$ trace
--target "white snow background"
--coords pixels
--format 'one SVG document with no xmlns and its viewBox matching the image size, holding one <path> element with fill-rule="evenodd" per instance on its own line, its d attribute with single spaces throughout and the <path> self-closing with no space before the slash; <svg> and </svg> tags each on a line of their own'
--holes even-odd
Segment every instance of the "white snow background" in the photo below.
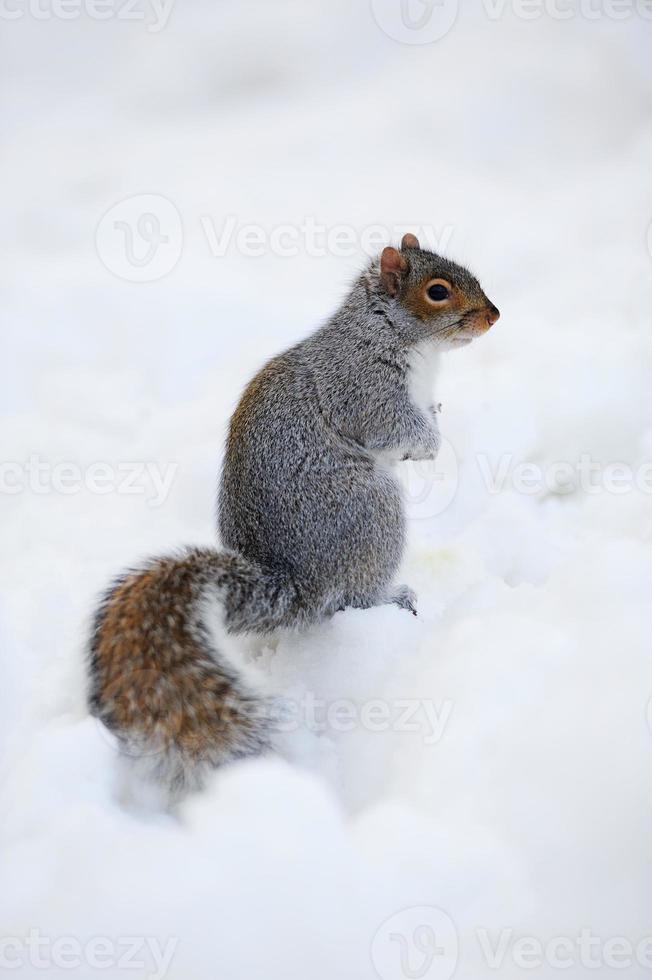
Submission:
<svg viewBox="0 0 652 980">
<path fill-rule="evenodd" d="M 623 21 L 572 5 L 570 19 L 463 8 L 448 34 L 431 44 L 401 44 L 381 30 L 368 4 L 331 0 L 177 0 L 162 31 L 140 20 L 24 16 L 2 22 L 3 153 L 2 292 L 2 656 L 0 678 L 2 789 L 0 932 L 6 975 L 126 978 L 162 975 L 148 953 L 140 966 L 118 961 L 127 937 L 172 945 L 169 980 L 352 980 L 459 977 L 650 976 L 652 965 L 652 767 L 651 712 L 652 478 L 652 258 L 647 241 L 652 212 L 652 22 L 638 12 Z M 426 226 L 447 237 L 447 253 L 474 269 L 503 316 L 487 337 L 446 357 L 436 391 L 447 441 L 439 475 L 416 469 L 410 478 L 410 546 L 402 577 L 419 591 L 419 620 L 395 608 L 343 612 L 309 634 L 241 644 L 272 689 L 303 704 L 311 697 L 332 709 L 327 724 L 308 719 L 287 735 L 285 757 L 233 766 L 171 816 L 126 807 L 116 790 L 116 747 L 85 710 L 82 648 L 95 598 L 115 572 L 149 554 L 215 540 L 215 492 L 226 423 L 245 382 L 265 359 L 302 337 L 330 314 L 365 260 L 359 235 L 372 224 L 401 231 Z M 142 193 L 167 197 L 180 214 L 184 239 L 176 267 L 154 282 L 130 282 L 108 271 L 95 248 L 96 228 L 109 207 Z M 201 223 L 208 216 L 219 233 L 228 217 L 267 230 L 312 219 L 325 226 L 351 225 L 359 238 L 351 254 L 264 254 L 253 258 L 231 243 L 222 257 L 212 255 Z M 174 468 L 171 489 L 159 506 L 151 480 L 137 493 L 85 484 L 89 466 L 136 462 Z M 596 463 L 591 488 L 559 476 L 556 463 Z M 522 463 L 536 463 L 549 482 L 524 493 Z M 505 945 L 499 964 L 482 952 L 485 935 Z M 493 493 L 486 476 L 504 460 L 508 475 Z M 99 964 L 87 945 L 100 937 L 109 943 Z M 596 939 L 588 961 L 578 942 L 586 929 Z M 399 722 L 407 700 L 418 709 L 411 726 Z M 43 939 L 38 959 L 28 937 Z"/>
</svg>

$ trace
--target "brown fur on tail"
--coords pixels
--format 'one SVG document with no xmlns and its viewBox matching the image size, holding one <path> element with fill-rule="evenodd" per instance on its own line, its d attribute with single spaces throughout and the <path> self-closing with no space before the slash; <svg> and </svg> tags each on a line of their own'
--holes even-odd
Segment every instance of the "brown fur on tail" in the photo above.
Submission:
<svg viewBox="0 0 652 980">
<path fill-rule="evenodd" d="M 154 780 L 167 786 L 174 798 L 202 784 L 205 772 L 225 762 L 260 753 L 268 747 L 270 705 L 247 685 L 219 649 L 211 625 L 212 613 L 223 619 L 225 594 L 233 591 L 233 576 L 238 574 L 237 558 L 208 550 L 191 550 L 179 557 L 157 559 L 119 578 L 106 594 L 96 615 L 89 656 L 91 711 L 118 737 L 123 753 L 136 759 Z"/>
</svg>

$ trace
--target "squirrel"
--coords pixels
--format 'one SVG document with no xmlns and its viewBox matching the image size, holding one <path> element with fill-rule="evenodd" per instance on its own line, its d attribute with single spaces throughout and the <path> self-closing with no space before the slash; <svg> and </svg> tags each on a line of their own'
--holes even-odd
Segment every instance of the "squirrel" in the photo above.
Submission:
<svg viewBox="0 0 652 980">
<path fill-rule="evenodd" d="M 441 443 L 430 373 L 439 351 L 465 345 L 488 330 L 501 315 L 468 269 L 421 247 L 415 235 L 406 234 L 399 249 L 387 246 L 359 277 L 338 311 L 312 335 L 267 363 L 246 388 L 230 422 L 218 501 L 219 529 L 225 551 L 193 548 L 174 556 L 155 559 L 117 579 L 103 597 L 95 616 L 88 656 L 90 710 L 117 736 L 122 752 L 137 761 L 175 799 L 204 784 L 207 773 L 222 763 L 268 751 L 273 747 L 274 701 L 262 695 L 227 653 L 228 635 L 309 626 L 345 608 L 391 603 L 416 614 L 416 595 L 407 585 L 392 585 L 404 551 L 405 521 L 401 492 L 391 465 L 394 461 L 435 459 Z"/>
</svg>

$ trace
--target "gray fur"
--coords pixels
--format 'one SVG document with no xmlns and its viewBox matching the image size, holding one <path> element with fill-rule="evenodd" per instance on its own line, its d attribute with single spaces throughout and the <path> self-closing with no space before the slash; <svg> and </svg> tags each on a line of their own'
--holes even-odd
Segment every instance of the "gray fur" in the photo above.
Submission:
<svg viewBox="0 0 652 980">
<path fill-rule="evenodd" d="M 409 396 L 410 353 L 425 341 L 444 348 L 461 319 L 446 312 L 424 322 L 410 313 L 401 301 L 410 288 L 431 278 L 444 277 L 482 305 L 488 302 L 476 279 L 465 269 L 437 255 L 418 249 L 403 249 L 409 265 L 398 296 L 392 298 L 383 286 L 378 259 L 359 277 L 342 306 L 327 323 L 307 339 L 271 361 L 252 382 L 232 420 L 219 495 L 219 527 L 224 544 L 267 569 L 283 582 L 289 601 L 278 625 L 307 624 L 346 606 L 366 607 L 389 601 L 414 611 L 411 590 L 391 585 L 405 549 L 405 519 L 399 484 L 385 464 L 386 459 L 435 459 L 441 442 L 435 411 L 423 412 Z"/>
<path fill-rule="evenodd" d="M 468 270 L 411 245 L 391 254 L 396 274 L 376 259 L 358 279 L 340 309 L 313 335 L 268 363 L 248 386 L 231 421 L 219 498 L 219 526 L 226 551 L 192 549 L 170 558 L 157 559 L 119 579 L 101 602 L 89 648 L 90 708 L 117 736 L 125 754 L 175 798 L 204 783 L 206 772 L 227 761 L 259 753 L 272 745 L 274 703 L 246 681 L 240 666 L 228 660 L 228 633 L 259 632 L 311 624 L 347 606 L 366 607 L 390 601 L 414 613 L 416 597 L 410 588 L 393 584 L 405 547 L 405 519 L 400 487 L 387 461 L 436 458 L 441 441 L 427 377 L 416 399 L 411 385 L 416 361 L 429 366 L 431 353 L 486 329 L 485 314 L 499 315 Z M 435 278 L 445 279 L 456 291 L 456 309 L 420 307 L 414 299 Z"/>
</svg>

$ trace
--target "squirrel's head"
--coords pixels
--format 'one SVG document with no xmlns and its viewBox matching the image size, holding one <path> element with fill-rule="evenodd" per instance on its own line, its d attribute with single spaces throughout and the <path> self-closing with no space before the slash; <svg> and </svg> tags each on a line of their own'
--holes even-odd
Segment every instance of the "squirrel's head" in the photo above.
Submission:
<svg viewBox="0 0 652 980">
<path fill-rule="evenodd" d="M 500 318 L 499 310 L 487 297 L 475 277 L 465 268 L 432 252 L 421 249 L 418 239 L 413 234 L 405 234 L 400 249 L 386 246 L 380 257 L 380 287 L 389 297 L 401 305 L 417 328 L 416 334 L 439 341 L 444 346 L 456 346 L 469 343 L 476 337 L 486 332 Z"/>
</svg>

